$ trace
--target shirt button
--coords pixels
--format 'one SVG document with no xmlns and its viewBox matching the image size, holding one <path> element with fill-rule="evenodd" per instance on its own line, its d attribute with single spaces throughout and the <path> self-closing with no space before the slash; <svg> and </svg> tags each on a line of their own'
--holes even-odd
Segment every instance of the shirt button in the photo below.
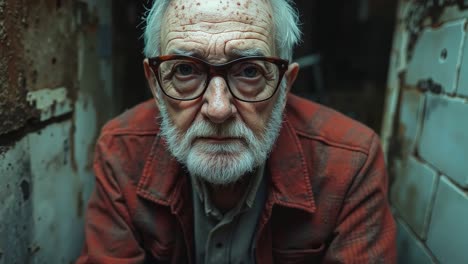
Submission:
<svg viewBox="0 0 468 264">
<path fill-rule="evenodd" d="M 218 249 L 223 247 L 223 244 L 219 242 L 217 243 L 216 244 L 216 248 L 218 248 Z"/>
</svg>

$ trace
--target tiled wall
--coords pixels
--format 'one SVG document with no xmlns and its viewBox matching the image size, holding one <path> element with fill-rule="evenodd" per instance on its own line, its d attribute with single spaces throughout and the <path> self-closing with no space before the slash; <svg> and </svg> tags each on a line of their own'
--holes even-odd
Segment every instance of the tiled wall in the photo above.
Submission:
<svg viewBox="0 0 468 264">
<path fill-rule="evenodd" d="M 464 1 L 400 1 L 390 65 L 385 115 L 382 136 L 391 178 L 390 198 L 398 224 L 399 263 L 468 263 L 468 3 Z"/>
</svg>

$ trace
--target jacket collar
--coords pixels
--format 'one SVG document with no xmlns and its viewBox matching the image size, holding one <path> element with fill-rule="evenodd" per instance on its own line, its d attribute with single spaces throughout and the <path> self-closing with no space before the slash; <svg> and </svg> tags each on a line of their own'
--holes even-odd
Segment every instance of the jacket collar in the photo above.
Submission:
<svg viewBox="0 0 468 264">
<path fill-rule="evenodd" d="M 157 204 L 170 207 L 172 213 L 174 214 L 181 225 L 182 229 L 185 247 L 189 257 L 188 262 L 192 264 L 193 254 L 193 224 L 192 226 L 193 208 L 191 202 L 191 188 L 189 188 L 189 180 L 179 163 L 168 152 L 164 141 L 160 136 L 156 136 L 151 150 L 146 160 L 142 175 L 137 187 L 137 195 L 149 200 Z"/>
<path fill-rule="evenodd" d="M 269 188 L 270 195 L 272 202 L 282 206 L 300 209 L 313 214 L 316 208 L 311 183 L 312 178 L 307 168 L 307 161 L 298 137 L 293 127 L 286 117 L 278 138 L 267 162 L 267 175 L 270 175 L 271 185 Z M 138 195 L 150 200 L 161 205 L 170 206 L 173 212 L 175 213 L 184 208 L 188 208 L 185 203 L 191 199 L 190 196 L 189 179 L 181 165 L 168 151 L 165 141 L 161 137 L 157 136 L 153 144 L 152 149 L 146 161 L 143 172 L 137 188 Z"/>
<path fill-rule="evenodd" d="M 311 184 L 311 176 L 307 167 L 307 161 L 312 162 L 310 158 L 306 160 L 302 146 L 296 133 L 293 127 L 286 117 L 277 140 L 268 160 L 267 165 L 271 179 L 272 186 L 270 188 L 271 196 L 274 200 L 273 202 L 286 207 L 290 207 L 300 209 L 312 213 L 316 211 L 315 202 Z"/>
<path fill-rule="evenodd" d="M 188 180 L 182 168 L 176 159 L 168 152 L 166 143 L 160 136 L 156 136 L 152 146 L 152 148 L 146 160 L 142 175 L 137 186 L 137 194 L 156 203 L 167 206 L 169 206 L 175 211 L 178 200 L 178 194 L 184 186 L 188 184 Z"/>
</svg>

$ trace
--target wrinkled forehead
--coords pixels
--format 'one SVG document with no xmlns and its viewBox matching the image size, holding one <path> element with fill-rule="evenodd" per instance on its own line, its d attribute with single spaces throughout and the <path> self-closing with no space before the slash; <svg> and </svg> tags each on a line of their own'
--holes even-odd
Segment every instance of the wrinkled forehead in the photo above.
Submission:
<svg viewBox="0 0 468 264">
<path fill-rule="evenodd" d="M 218 47 L 222 47 L 224 43 L 233 42 L 239 48 L 259 45 L 274 46 L 273 26 L 272 17 L 272 9 L 269 0 L 172 0 L 166 11 L 161 28 L 161 48 L 163 53 L 167 52 L 166 48 L 175 42 L 182 40 L 192 44 L 195 49 L 197 41 L 202 42 L 206 45 Z M 262 49 L 262 47 L 252 47 L 258 49 Z M 230 45 L 225 45 L 225 49 Z"/>
<path fill-rule="evenodd" d="M 193 23 L 203 21 L 211 21 L 216 22 L 221 19 L 243 20 L 250 24 L 254 24 L 261 21 L 271 23 L 271 6 L 269 0 L 171 0 L 166 12 L 165 20 L 172 24 L 178 21 L 183 24 Z"/>
</svg>

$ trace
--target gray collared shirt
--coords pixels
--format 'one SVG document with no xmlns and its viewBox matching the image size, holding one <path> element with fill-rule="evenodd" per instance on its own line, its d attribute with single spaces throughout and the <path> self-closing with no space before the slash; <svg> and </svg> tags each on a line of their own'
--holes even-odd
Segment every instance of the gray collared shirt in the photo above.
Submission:
<svg viewBox="0 0 468 264">
<path fill-rule="evenodd" d="M 248 185 L 247 190 L 236 206 L 232 209 L 224 214 L 214 206 L 208 194 L 206 183 L 192 177 L 192 182 L 194 209 L 194 229 L 196 264 L 229 263 L 235 264 L 244 263 L 255 263 L 254 248 L 254 236 L 259 217 L 266 199 L 266 183 L 264 177 L 264 171 L 265 165 L 261 165 L 255 172 Z"/>
</svg>

